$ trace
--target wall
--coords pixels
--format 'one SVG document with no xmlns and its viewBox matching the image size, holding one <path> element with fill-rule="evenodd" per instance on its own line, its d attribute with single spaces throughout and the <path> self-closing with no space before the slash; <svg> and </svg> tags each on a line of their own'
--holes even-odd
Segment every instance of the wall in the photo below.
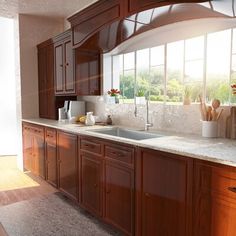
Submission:
<svg viewBox="0 0 236 236">
<path fill-rule="evenodd" d="M 22 118 L 29 118 L 38 117 L 39 113 L 38 110 L 38 79 L 37 56 L 37 49 L 36 45 L 64 31 L 64 20 L 56 20 L 43 17 L 26 15 L 19 15 L 19 29 L 20 51 L 20 60 L 21 82 L 21 88 Z"/>
</svg>

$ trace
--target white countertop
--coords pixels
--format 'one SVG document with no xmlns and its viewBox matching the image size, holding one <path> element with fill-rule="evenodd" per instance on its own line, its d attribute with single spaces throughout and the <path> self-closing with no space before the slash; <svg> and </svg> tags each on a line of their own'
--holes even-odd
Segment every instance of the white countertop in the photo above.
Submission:
<svg viewBox="0 0 236 236">
<path fill-rule="evenodd" d="M 45 126 L 79 134 L 83 135 L 87 135 L 110 140 L 112 136 L 112 141 L 116 141 L 134 145 L 136 146 L 148 148 L 167 152 L 181 155 L 213 162 L 217 163 L 224 164 L 236 167 L 236 140 L 225 139 L 217 138 L 204 138 L 200 136 L 180 134 L 166 133 L 161 131 L 157 131 L 151 130 L 151 132 L 156 132 L 165 135 L 161 137 L 142 140 L 134 140 L 113 136 L 103 134 L 99 133 L 91 132 L 91 130 L 95 129 L 102 128 L 106 129 L 112 126 L 87 126 L 76 124 L 71 124 L 67 122 L 61 122 L 53 120 L 43 119 L 38 119 L 23 119 L 22 121 Z"/>
</svg>

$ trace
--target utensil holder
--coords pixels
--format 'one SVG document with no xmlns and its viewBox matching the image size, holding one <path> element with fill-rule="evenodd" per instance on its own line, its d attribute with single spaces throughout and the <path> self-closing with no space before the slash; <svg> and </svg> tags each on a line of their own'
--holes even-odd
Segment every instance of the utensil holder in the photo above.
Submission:
<svg viewBox="0 0 236 236">
<path fill-rule="evenodd" d="M 212 138 L 218 137 L 218 125 L 217 121 L 202 121 L 202 135 L 203 137 Z"/>
</svg>

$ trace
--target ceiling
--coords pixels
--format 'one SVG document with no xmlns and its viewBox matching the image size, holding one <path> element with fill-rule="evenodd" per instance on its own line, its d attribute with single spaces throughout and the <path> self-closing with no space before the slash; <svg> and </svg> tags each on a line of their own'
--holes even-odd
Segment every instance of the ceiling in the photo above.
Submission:
<svg viewBox="0 0 236 236">
<path fill-rule="evenodd" d="M 89 5 L 97 1 L 98 0 L 41 0 L 0 0 L 0 16 L 3 17 L 13 17 L 18 14 L 26 14 L 30 15 L 43 16 L 53 18 L 66 18 L 79 10 L 80 10 Z"/>
</svg>

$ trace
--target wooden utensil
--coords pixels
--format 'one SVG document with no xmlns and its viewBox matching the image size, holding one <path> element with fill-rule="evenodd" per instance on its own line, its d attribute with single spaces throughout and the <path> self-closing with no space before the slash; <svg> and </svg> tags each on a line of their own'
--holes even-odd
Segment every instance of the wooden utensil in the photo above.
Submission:
<svg viewBox="0 0 236 236">
<path fill-rule="evenodd" d="M 203 121 L 206 121 L 207 119 L 207 110 L 205 102 L 203 104 L 201 96 L 199 96 L 200 103 L 200 107 L 201 117 Z"/>
<path fill-rule="evenodd" d="M 218 121 L 224 109 L 220 109 L 222 110 L 218 113 L 216 120 L 217 121 Z"/>
<path fill-rule="evenodd" d="M 220 101 L 218 99 L 214 99 L 212 102 L 212 109 L 213 107 L 212 114 L 212 120 L 215 121 L 217 120 L 217 114 L 216 110 L 220 107 Z"/>
<path fill-rule="evenodd" d="M 212 108 L 213 107 L 209 106 L 207 108 L 207 121 L 211 121 L 212 119 Z"/>
</svg>

